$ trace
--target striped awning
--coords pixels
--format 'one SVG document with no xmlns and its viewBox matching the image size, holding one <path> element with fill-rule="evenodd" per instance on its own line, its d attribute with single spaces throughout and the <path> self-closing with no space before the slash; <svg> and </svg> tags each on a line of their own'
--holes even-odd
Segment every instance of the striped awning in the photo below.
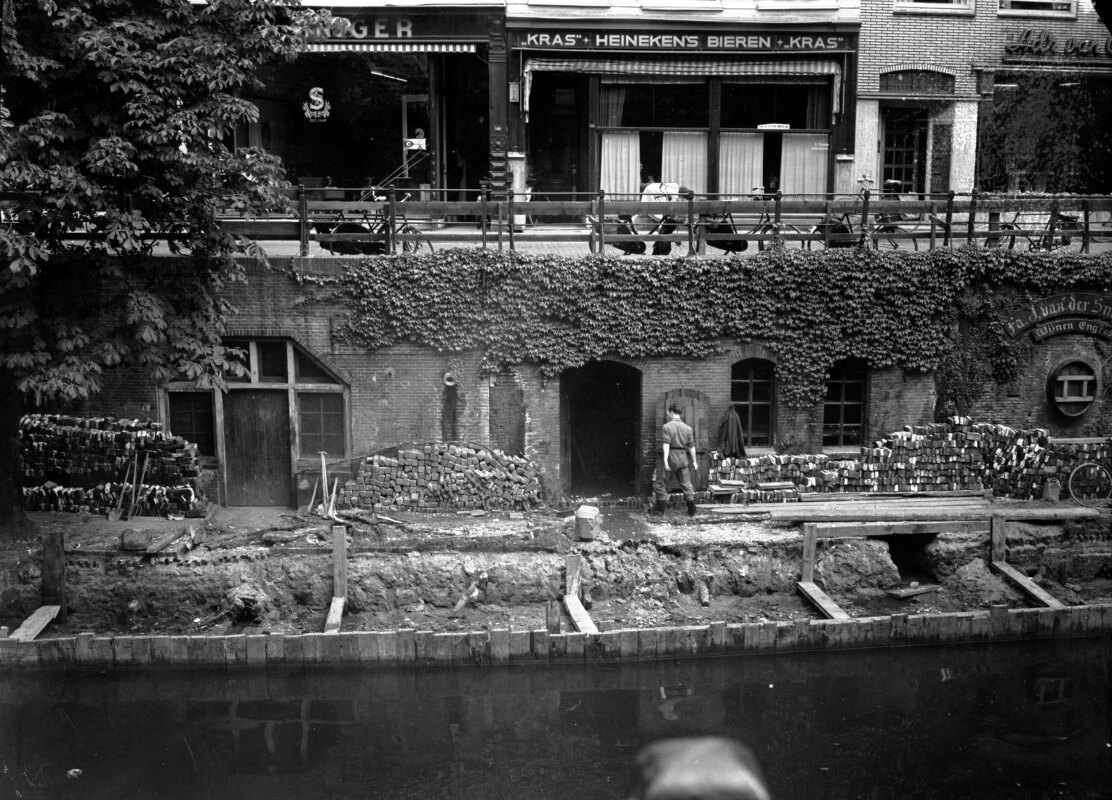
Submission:
<svg viewBox="0 0 1112 800">
<path fill-rule="evenodd" d="M 356 42 L 329 42 L 308 44 L 307 52 L 365 52 L 388 53 L 472 53 L 476 52 L 476 45 L 472 43 L 456 43 L 444 42 L 422 43 L 376 42 L 354 41 Z"/>
<path fill-rule="evenodd" d="M 524 66 L 523 109 L 527 115 L 533 73 L 541 71 L 573 72 L 606 76 L 644 76 L 682 78 L 714 76 L 724 77 L 739 76 L 751 77 L 768 76 L 833 77 L 833 113 L 839 113 L 841 109 L 842 68 L 838 61 L 830 59 L 797 59 L 791 58 L 751 60 L 691 57 L 683 59 L 669 58 L 656 59 L 578 58 L 529 58 Z"/>
</svg>

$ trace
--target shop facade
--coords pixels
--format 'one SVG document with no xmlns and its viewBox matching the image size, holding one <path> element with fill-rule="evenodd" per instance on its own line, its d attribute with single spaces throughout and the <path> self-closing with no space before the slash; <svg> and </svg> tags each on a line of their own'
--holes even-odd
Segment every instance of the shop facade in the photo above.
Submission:
<svg viewBox="0 0 1112 800">
<path fill-rule="evenodd" d="M 857 46 L 856 22 L 830 18 L 787 25 L 756 21 L 701 21 L 686 13 L 664 18 L 637 16 L 514 17 L 512 4 L 507 18 L 510 88 L 510 132 L 513 149 L 523 154 L 532 192 L 555 198 L 605 191 L 612 195 L 638 196 L 643 185 L 657 181 L 682 184 L 697 193 L 746 196 L 756 187 L 800 195 L 829 193 L 838 183 L 836 154 L 848 152 L 852 142 Z"/>
<path fill-rule="evenodd" d="M 904 194 L 968 192 L 975 188 L 993 191 L 1109 192 L 1107 142 L 1110 68 L 1112 64 L 1112 43 L 1090 0 L 863 0 L 861 8 L 860 67 L 852 172 L 877 190 L 894 180 Z"/>
<path fill-rule="evenodd" d="M 489 86 L 503 84 L 499 63 L 504 65 L 504 11 L 501 5 L 449 2 L 434 5 L 390 6 L 322 4 L 350 22 L 346 35 L 314 44 L 291 64 L 280 66 L 263 77 L 265 87 L 249 99 L 260 108 L 259 120 L 237 130 L 237 146 L 259 146 L 282 157 L 291 180 L 308 188 L 394 185 L 412 191 L 450 190 L 477 187 L 490 171 L 491 132 L 504 128 L 504 102 L 494 102 Z"/>
</svg>

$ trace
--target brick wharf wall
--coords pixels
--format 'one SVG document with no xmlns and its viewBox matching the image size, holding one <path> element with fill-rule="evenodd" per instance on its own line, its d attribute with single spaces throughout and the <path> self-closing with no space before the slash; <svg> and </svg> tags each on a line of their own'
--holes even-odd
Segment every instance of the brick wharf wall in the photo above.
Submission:
<svg viewBox="0 0 1112 800">
<path fill-rule="evenodd" d="M 1055 437 L 1083 437 L 1106 436 L 1112 429 L 1112 404 L 1107 397 L 1112 383 L 1112 344 L 1099 338 L 1076 335 L 1058 335 L 1034 344 L 1028 336 L 1023 340 L 1019 378 L 1014 384 L 1003 386 L 988 384 L 984 395 L 969 408 L 967 413 L 977 419 L 1001 421 L 1015 426 L 1049 428 Z M 1047 400 L 1047 384 L 1050 372 L 1065 360 L 1081 360 L 1090 365 L 1099 377 L 1093 405 L 1081 416 L 1073 418 L 1058 413 Z"/>
<path fill-rule="evenodd" d="M 882 70 L 897 68 L 914 69 L 919 65 L 945 67 L 955 72 L 955 96 L 975 97 L 977 93 L 976 76 L 971 67 L 991 69 L 1000 67 L 1005 43 L 1027 29 L 1048 30 L 1059 43 L 1069 38 L 1105 41 L 1110 34 L 1094 11 L 1091 0 L 1077 0 L 1077 18 L 1031 15 L 1017 15 L 1017 11 L 998 15 L 998 0 L 975 0 L 975 13 L 971 15 L 950 13 L 947 5 L 939 4 L 942 14 L 922 3 L 898 3 L 893 0 L 863 0 L 861 8 L 862 26 L 860 36 L 858 91 L 864 95 L 879 91 L 879 75 Z"/>
<path fill-rule="evenodd" d="M 538 468 L 546 492 L 551 496 L 560 486 L 560 380 L 546 380 L 536 365 L 523 365 L 496 379 L 510 398 L 493 391 L 494 403 L 504 410 L 493 418 L 491 379 L 479 374 L 480 353 L 442 353 L 409 343 L 369 352 L 337 343 L 333 332 L 342 324 L 343 309 L 313 297 L 321 290 L 294 281 L 282 268 L 328 274 L 339 269 L 339 260 L 318 258 L 301 261 L 273 259 L 269 271 L 252 266 L 246 286 L 234 286 L 229 298 L 237 310 L 229 331 L 237 336 L 286 336 L 336 371 L 350 387 L 351 459 L 392 445 L 441 440 L 445 371 L 457 376 L 458 439 L 484 446 L 506 448 L 491 434 L 524 442 L 524 456 Z M 657 446 L 657 409 L 666 391 L 683 388 L 696 389 L 708 397 L 709 445 L 714 448 L 718 425 L 729 406 L 731 365 L 745 358 L 777 359 L 775 352 L 759 344 L 743 344 L 701 361 L 678 359 L 621 360 L 642 372 L 639 491 L 647 494 Z M 931 421 L 935 392 L 932 377 L 887 370 L 872 373 L 867 404 L 871 433 Z M 132 407 L 132 398 L 143 397 L 144 417 L 158 416 L 157 392 L 135 374 L 123 373 L 106 378 L 106 388 L 81 413 L 108 413 L 119 407 Z M 783 409 L 776 416 L 776 447 L 802 453 L 821 449 L 822 406 L 793 412 Z M 298 492 L 302 503 L 308 500 L 317 458 L 301 459 Z"/>
</svg>

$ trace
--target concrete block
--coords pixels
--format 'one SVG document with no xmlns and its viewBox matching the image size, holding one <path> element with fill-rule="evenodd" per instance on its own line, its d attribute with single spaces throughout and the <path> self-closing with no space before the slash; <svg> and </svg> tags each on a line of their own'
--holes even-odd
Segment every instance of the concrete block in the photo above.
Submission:
<svg viewBox="0 0 1112 800">
<path fill-rule="evenodd" d="M 491 647 L 491 639 L 488 631 L 473 631 L 468 634 L 468 644 L 470 652 L 470 660 L 473 665 L 490 665 L 492 656 Z"/>
<path fill-rule="evenodd" d="M 246 637 L 242 634 L 222 636 L 225 662 L 227 667 L 242 667 L 247 666 L 247 660 Z"/>
<path fill-rule="evenodd" d="M 586 656 L 586 635 L 578 632 L 565 634 L 566 648 L 566 659 L 571 662 L 576 663 L 584 663 Z"/>
<path fill-rule="evenodd" d="M 322 633 L 319 641 L 320 651 L 320 655 L 319 664 L 330 666 L 339 666 L 343 664 L 341 649 L 341 641 L 338 633 L 334 633 L 326 635 Z"/>
<path fill-rule="evenodd" d="M 633 661 L 639 659 L 638 640 L 638 631 L 635 629 L 623 629 L 618 632 L 618 656 L 621 661 Z"/>
<path fill-rule="evenodd" d="M 710 643 L 709 648 L 711 652 L 718 653 L 724 653 L 727 649 L 726 623 L 723 621 L 719 622 L 714 622 L 710 623 Z"/>
<path fill-rule="evenodd" d="M 490 631 L 491 651 L 491 655 L 492 663 L 499 664 L 504 664 L 509 662 L 509 630 L 496 628 Z"/>
<path fill-rule="evenodd" d="M 356 643 L 356 656 L 359 663 L 368 665 L 377 663 L 380 659 L 381 655 L 381 648 L 379 647 L 380 635 L 376 632 L 361 631 L 355 633 Z"/>
<path fill-rule="evenodd" d="M 267 664 L 267 636 L 264 634 L 250 634 L 245 636 L 246 653 L 246 657 L 248 665 L 254 667 L 265 667 Z"/>
<path fill-rule="evenodd" d="M 550 635 L 547 629 L 536 629 L 531 632 L 530 640 L 531 644 L 531 653 L 534 660 L 546 662 L 550 659 L 550 646 L 549 639 Z"/>
<path fill-rule="evenodd" d="M 285 643 L 286 639 L 285 635 L 280 633 L 271 633 L 266 636 L 266 659 L 268 666 L 280 666 L 286 663 Z"/>
<path fill-rule="evenodd" d="M 415 664 L 417 655 L 415 641 L 416 631 L 412 629 L 401 629 L 396 632 L 396 663 L 403 664 Z"/>
<path fill-rule="evenodd" d="M 531 649 L 530 632 L 522 630 L 511 630 L 509 633 L 509 655 L 510 661 L 515 663 L 528 662 L 532 660 Z"/>
<path fill-rule="evenodd" d="M 303 659 L 303 663 L 307 666 L 319 665 L 323 663 L 323 641 L 326 636 L 322 633 L 315 632 L 302 635 Z"/>
<path fill-rule="evenodd" d="M 637 649 L 639 658 L 645 660 L 654 660 L 658 658 L 659 654 L 659 633 L 657 629 L 652 628 L 650 629 L 642 629 L 637 631 Z"/>
</svg>

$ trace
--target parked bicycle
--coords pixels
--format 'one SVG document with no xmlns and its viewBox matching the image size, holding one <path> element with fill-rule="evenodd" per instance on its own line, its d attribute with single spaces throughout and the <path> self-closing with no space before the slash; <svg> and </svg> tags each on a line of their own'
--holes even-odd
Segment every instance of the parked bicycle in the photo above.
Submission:
<svg viewBox="0 0 1112 800">
<path fill-rule="evenodd" d="M 1080 235 L 1081 225 L 1079 217 L 1059 212 L 1054 216 L 1046 214 L 1046 222 L 1039 222 L 1039 227 L 1032 229 L 1024 227 L 1022 223 L 1025 212 L 1017 211 L 1011 221 L 1001 222 L 996 230 L 990 230 L 984 241 L 984 247 L 995 248 L 1015 249 L 1017 244 L 1029 251 L 1040 251 L 1047 252 L 1065 249 L 1080 253 L 1084 241 Z"/>
<path fill-rule="evenodd" d="M 918 249 L 917 235 L 922 225 L 931 221 L 921 212 L 915 213 L 890 212 L 872 215 L 872 225 L 867 228 L 862 228 L 862 215 L 846 212 L 813 226 L 809 231 L 806 243 L 807 250 L 818 244 L 831 248 L 855 247 L 864 244 L 875 249 L 887 248 L 896 249 L 903 248 Z M 885 182 L 884 190 L 880 197 L 885 200 L 901 200 L 902 182 L 891 179 Z M 858 180 L 859 188 L 856 197 L 863 203 L 873 181 L 865 176 Z M 943 223 L 936 218 L 934 224 Z"/>
<path fill-rule="evenodd" d="M 322 249 L 336 255 L 382 255 L 387 253 L 388 241 L 387 233 L 390 229 L 390 221 L 386 209 L 380 206 L 372 214 L 365 211 L 359 219 L 346 218 L 342 208 L 335 218 L 326 222 L 314 222 L 311 227 L 318 236 Z M 402 253 L 417 253 L 424 249 L 432 253 L 433 246 L 416 227 L 409 223 L 405 216 L 396 212 L 392 236 L 393 240 L 399 242 Z M 363 193 L 356 202 L 385 202 L 388 196 L 377 193 L 377 188 L 373 187 L 370 191 Z M 395 209 L 412 197 L 408 192 L 398 199 Z M 329 238 L 342 235 L 342 239 Z"/>
<path fill-rule="evenodd" d="M 1081 505 L 1089 507 L 1101 507 L 1107 505 L 1112 495 L 1112 474 L 1107 467 L 1096 461 L 1082 462 L 1070 472 L 1067 482 L 1067 488 L 1071 497 Z"/>
<path fill-rule="evenodd" d="M 777 243 L 785 247 L 803 248 L 805 236 L 797 226 L 785 222 L 776 223 L 766 206 L 752 228 L 745 230 L 739 230 L 732 214 L 707 217 L 703 222 L 707 234 L 732 238 L 707 239 L 707 246 L 729 252 L 742 252 L 748 249 L 750 239 L 756 240 L 758 251 Z M 774 195 L 766 194 L 763 186 L 752 187 L 750 200 L 767 202 L 773 199 Z"/>
</svg>

